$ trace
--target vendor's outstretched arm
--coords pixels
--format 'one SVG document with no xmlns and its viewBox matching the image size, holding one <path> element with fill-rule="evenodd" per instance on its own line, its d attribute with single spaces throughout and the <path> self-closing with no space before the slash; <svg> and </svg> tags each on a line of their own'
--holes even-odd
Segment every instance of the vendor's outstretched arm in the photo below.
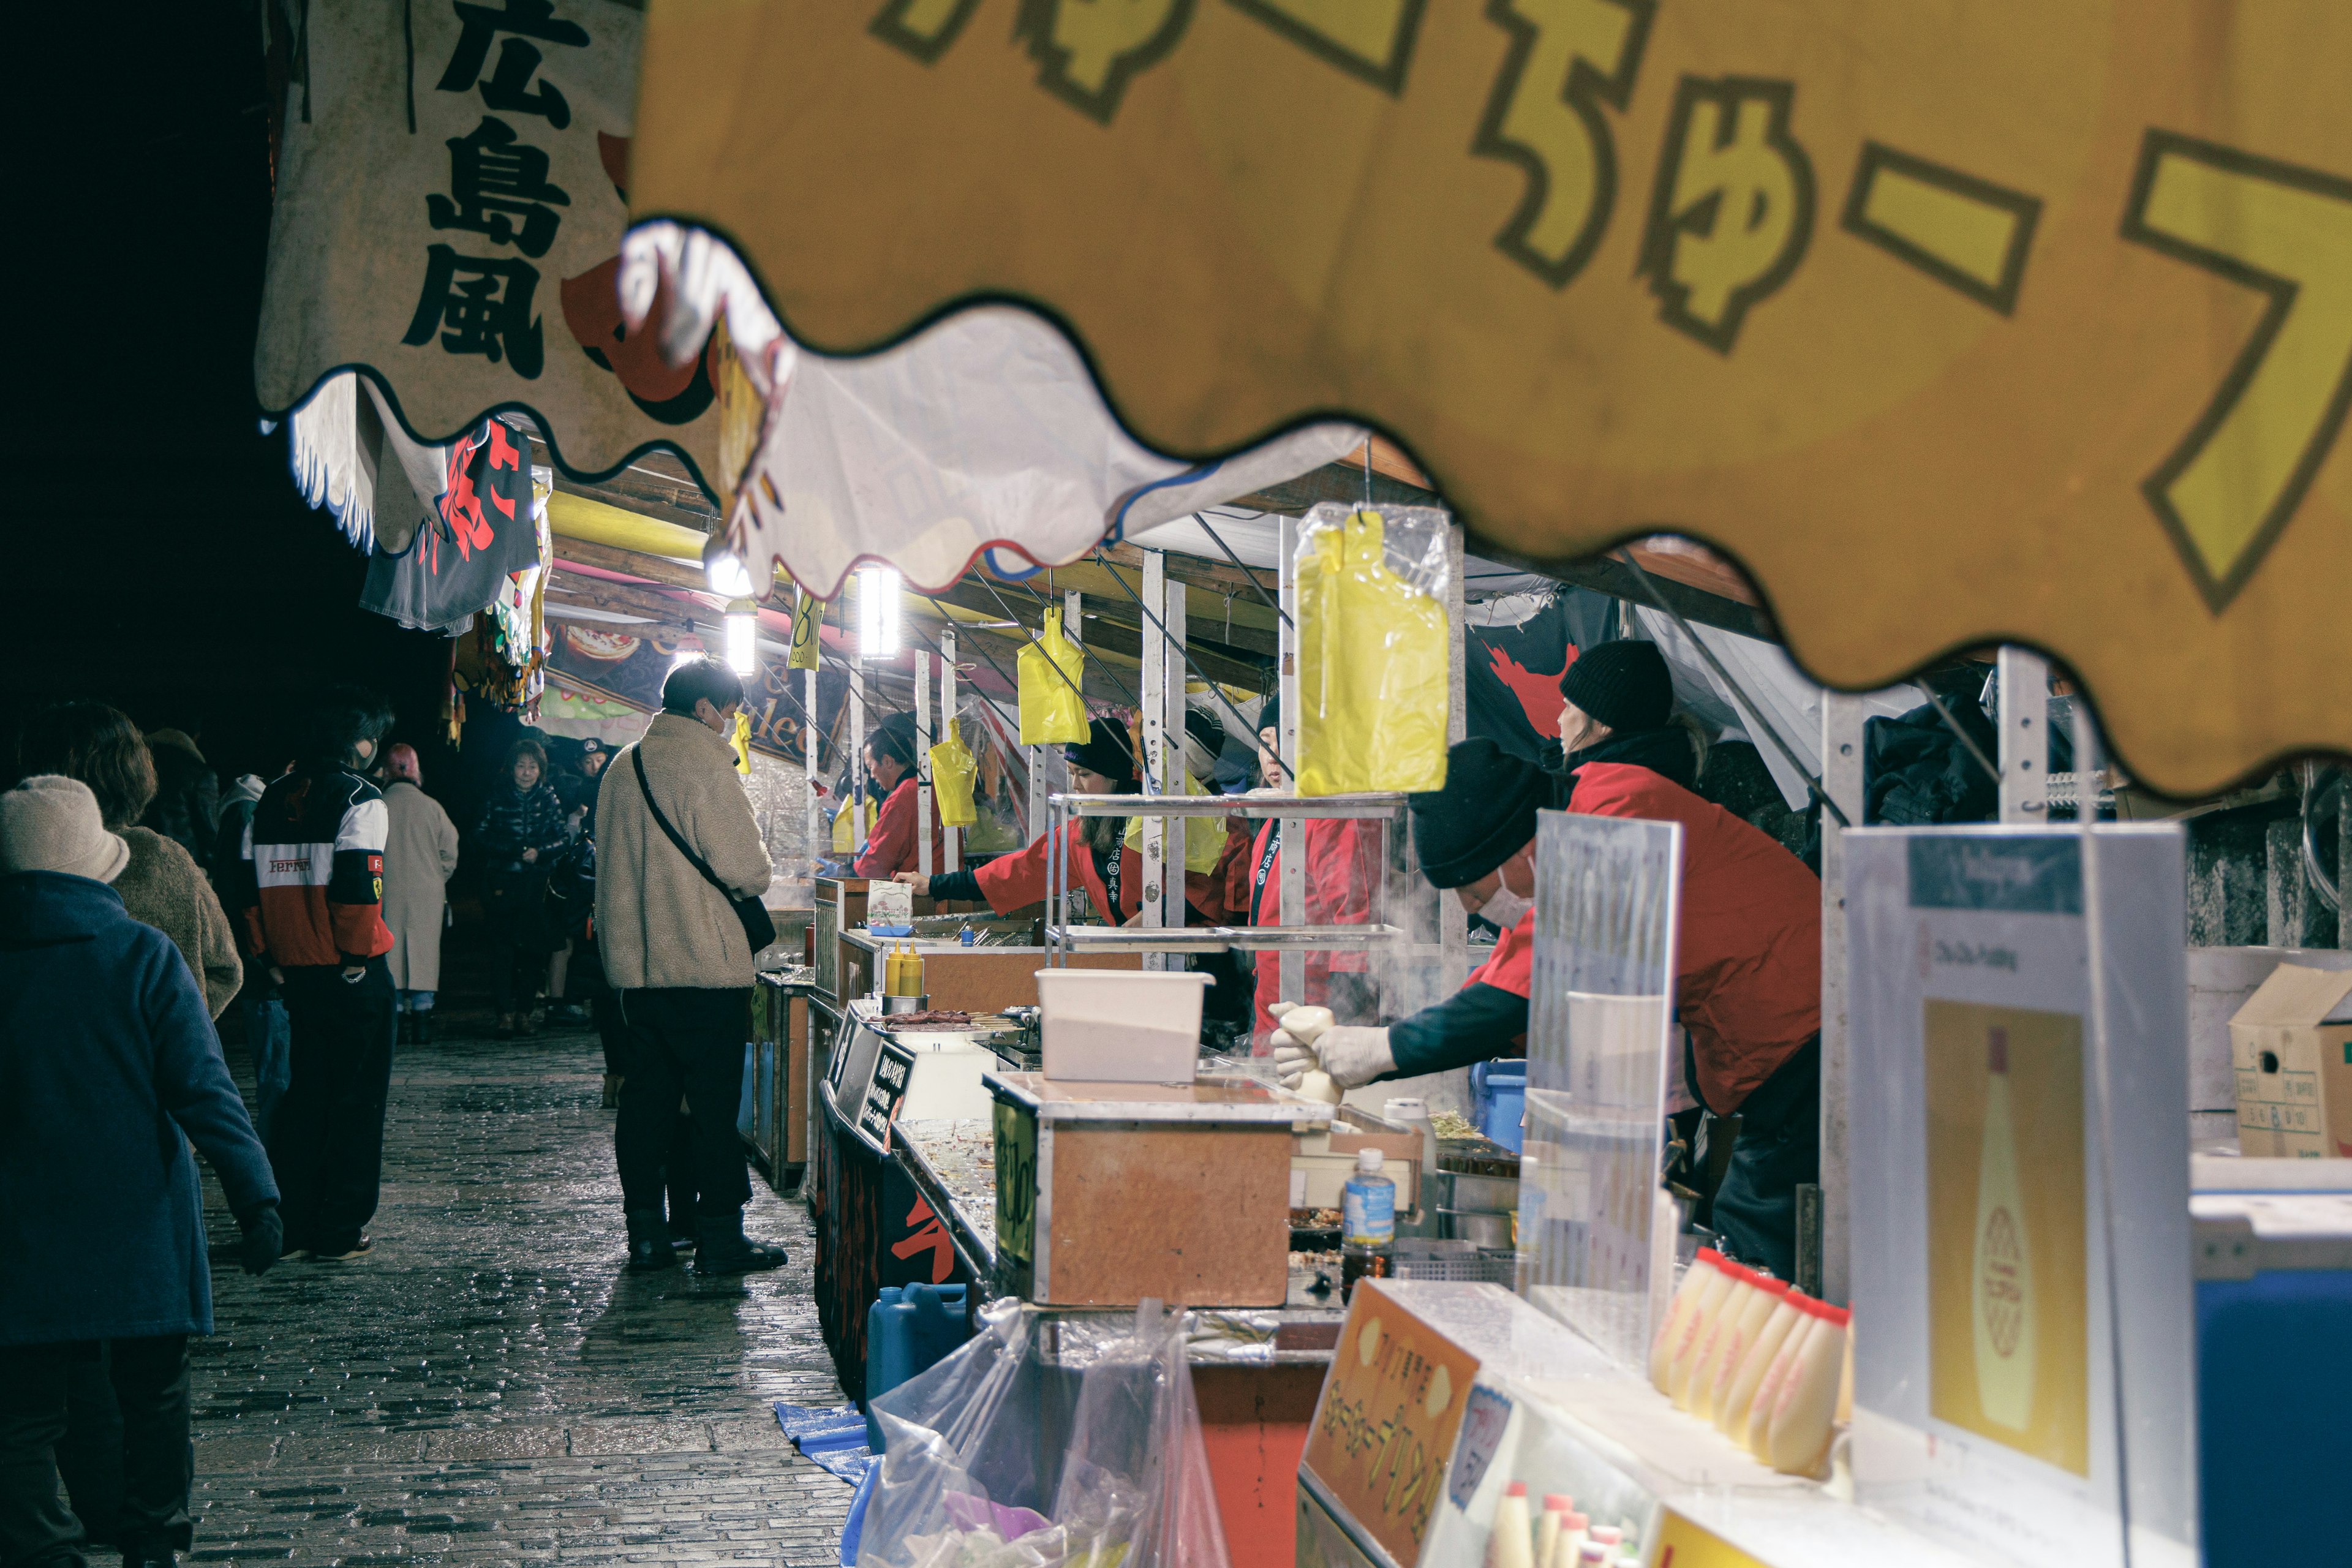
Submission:
<svg viewBox="0 0 2352 1568">
<path fill-rule="evenodd" d="M 1391 1026 L 1388 1034 L 1399 1077 L 1431 1073 L 1523 1053 L 1528 1016 L 1528 998 L 1475 981 L 1451 997 Z"/>
</svg>

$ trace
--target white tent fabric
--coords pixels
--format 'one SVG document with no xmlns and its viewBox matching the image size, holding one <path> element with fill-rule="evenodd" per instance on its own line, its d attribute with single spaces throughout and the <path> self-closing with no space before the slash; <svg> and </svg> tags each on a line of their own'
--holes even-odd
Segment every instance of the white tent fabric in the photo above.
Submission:
<svg viewBox="0 0 2352 1568">
<path fill-rule="evenodd" d="M 342 371 L 326 377 L 289 416 L 289 456 L 298 488 L 310 506 L 327 506 L 352 543 L 364 552 L 380 541 L 389 552 L 405 552 L 422 522 L 433 515 L 446 482 L 448 447 L 413 441 L 394 416 L 376 381 L 355 371 Z"/>
<path fill-rule="evenodd" d="M 1727 687 L 1671 618 L 1657 610 L 1633 605 L 1635 626 L 1641 635 L 1657 644 L 1673 673 L 1678 704 L 1704 721 L 1722 727 L 1724 739 L 1746 739 L 1754 744 L 1791 811 L 1802 811 L 1811 800 L 1807 779 L 1797 773 L 1763 731 L 1767 726 L 1785 742 L 1809 774 L 1818 779 L 1822 772 L 1822 717 L 1824 690 L 1796 668 L 1779 645 L 1706 626 L 1692 627 L 1732 677 L 1738 689 Z M 1906 683 L 1864 695 L 1867 717 L 1893 717 L 1925 703 L 1921 689 Z"/>
<path fill-rule="evenodd" d="M 857 359 L 824 356 L 792 342 L 738 260 L 718 239 L 676 225 L 656 222 L 631 231 L 624 255 L 621 307 L 634 328 L 667 300 L 656 327 L 666 352 L 691 353 L 723 316 L 741 365 L 766 402 L 766 416 L 735 483 L 725 529 L 730 544 L 759 577 L 772 562 L 820 597 L 830 598 L 860 561 L 888 563 L 918 588 L 944 589 L 985 549 L 1037 566 L 1075 561 L 1116 527 L 1127 536 L 1323 466 L 1364 440 L 1360 427 L 1335 423 L 1307 426 L 1220 461 L 1193 465 L 1160 456 L 1130 438 L 1109 412 L 1083 362 L 1062 334 L 1030 312 L 996 306 L 961 311 L 892 349 Z"/>
</svg>

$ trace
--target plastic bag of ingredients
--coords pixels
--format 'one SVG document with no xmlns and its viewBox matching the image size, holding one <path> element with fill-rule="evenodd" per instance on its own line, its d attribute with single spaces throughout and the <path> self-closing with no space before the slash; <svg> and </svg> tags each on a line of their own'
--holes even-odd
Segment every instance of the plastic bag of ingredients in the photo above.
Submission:
<svg viewBox="0 0 2352 1568">
<path fill-rule="evenodd" d="M 943 741 L 929 749 L 929 762 L 940 825 L 944 827 L 969 827 L 978 821 L 973 792 L 978 763 L 953 725 L 949 725 Z"/>
<path fill-rule="evenodd" d="M 983 1310 L 981 1333 L 942 1362 L 871 1404 L 885 1436 L 885 1452 L 862 1527 L 859 1568 L 1229 1568 L 1185 1352 L 1182 1313 L 1164 1314 L 1156 1301 L 1139 1307 L 1131 1324 L 1109 1335 L 1081 1333 L 1006 1300 Z"/>
<path fill-rule="evenodd" d="M 1446 512 L 1431 507 L 1358 510 L 1326 502 L 1308 512 L 1295 560 L 1299 616 L 1298 793 L 1309 796 L 1370 791 L 1429 791 L 1443 787 L 1446 771 L 1450 637 L 1444 607 L 1450 578 Z"/>
<path fill-rule="evenodd" d="M 1043 629 L 1038 637 L 1019 650 L 1016 674 L 1020 723 L 1020 743 L 1026 745 L 1085 744 L 1091 730 L 1081 692 L 1085 655 L 1062 631 L 1062 609 L 1053 606 L 1045 610 Z"/>
</svg>

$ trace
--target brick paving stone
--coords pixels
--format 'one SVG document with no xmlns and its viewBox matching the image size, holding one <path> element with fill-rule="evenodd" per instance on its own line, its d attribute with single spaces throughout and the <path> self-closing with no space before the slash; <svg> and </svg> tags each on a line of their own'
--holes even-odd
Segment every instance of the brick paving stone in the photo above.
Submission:
<svg viewBox="0 0 2352 1568">
<path fill-rule="evenodd" d="M 811 1293 L 812 1239 L 805 1210 L 757 1180 L 749 1228 L 791 1250 L 788 1268 L 737 1280 L 700 1281 L 689 1270 L 628 1276 L 609 1113 L 598 1108 L 602 1058 L 593 1034 L 566 1031 L 499 1043 L 465 1013 L 444 1014 L 444 1040 L 397 1052 L 386 1128 L 383 1192 L 369 1258 L 347 1263 L 284 1263 L 257 1281 L 235 1267 L 236 1228 L 216 1184 L 205 1183 L 217 1333 L 193 1345 L 196 1542 L 187 1562 L 368 1565 L 833 1563 L 852 1490 L 789 1447 L 769 1413 L 773 1400 L 816 1405 L 845 1403 L 818 1332 Z"/>
</svg>

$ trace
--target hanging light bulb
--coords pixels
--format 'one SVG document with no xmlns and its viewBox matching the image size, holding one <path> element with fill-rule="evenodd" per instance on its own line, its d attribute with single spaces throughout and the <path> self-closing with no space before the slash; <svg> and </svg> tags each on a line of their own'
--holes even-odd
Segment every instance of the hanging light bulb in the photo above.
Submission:
<svg viewBox="0 0 2352 1568">
<path fill-rule="evenodd" d="M 731 551 L 720 546 L 715 540 L 705 553 L 706 578 L 710 591 L 731 600 L 754 596 L 755 587 L 751 574 L 742 560 Z"/>
<path fill-rule="evenodd" d="M 738 676 L 750 677 L 758 670 L 758 620 L 756 601 L 743 596 L 730 602 L 724 617 L 727 639 L 727 657 L 730 667 Z"/>
<path fill-rule="evenodd" d="M 900 575 L 896 569 L 887 565 L 867 565 L 858 568 L 859 630 L 859 654 L 865 660 L 895 658 L 900 650 Z"/>
<path fill-rule="evenodd" d="M 704 657 L 706 651 L 698 637 L 691 634 L 680 636 L 676 645 L 673 658 L 672 669 Z"/>
</svg>

